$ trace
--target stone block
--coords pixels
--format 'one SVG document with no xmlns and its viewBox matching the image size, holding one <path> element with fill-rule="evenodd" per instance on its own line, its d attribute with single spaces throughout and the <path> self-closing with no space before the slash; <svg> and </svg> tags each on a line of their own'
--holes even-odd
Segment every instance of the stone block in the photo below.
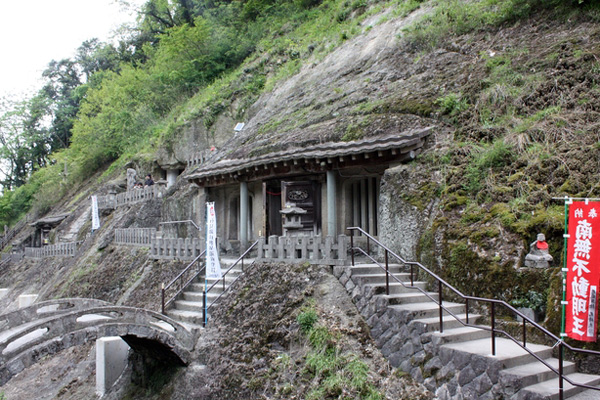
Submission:
<svg viewBox="0 0 600 400">
<path fill-rule="evenodd" d="M 386 357 L 387 357 L 391 354 L 397 352 L 402 344 L 402 340 L 398 335 L 394 335 L 381 347 L 381 351 L 385 358 Z"/>
<path fill-rule="evenodd" d="M 35 303 L 36 299 L 37 301 L 38 295 L 36 294 L 29 294 L 25 295 L 20 295 L 18 298 L 18 307 L 20 308 L 24 308 L 30 306 Z"/>
<path fill-rule="evenodd" d="M 500 372 L 502 368 L 502 363 L 498 362 L 493 362 L 493 361 L 489 363 L 488 364 L 487 371 L 486 371 L 489 378 L 494 385 L 498 382 Z"/>
<path fill-rule="evenodd" d="M 451 396 L 448 389 L 446 385 L 441 385 L 443 386 L 438 387 L 436 391 L 435 392 L 436 397 L 440 400 L 450 400 L 451 398 Z"/>
<path fill-rule="evenodd" d="M 345 287 L 348 293 L 352 293 L 351 292 L 354 288 L 356 286 L 352 280 L 350 278 L 345 285 Z"/>
<path fill-rule="evenodd" d="M 425 352 L 421 350 L 422 351 L 417 351 L 412 357 L 412 362 L 417 365 L 421 364 L 425 361 L 426 355 L 426 353 Z"/>
<path fill-rule="evenodd" d="M 366 322 L 370 327 L 374 327 L 378 322 L 379 321 L 379 317 L 376 315 L 370 315 L 372 316 L 368 318 Z"/>
<path fill-rule="evenodd" d="M 340 283 L 344 286 L 346 285 L 349 280 L 349 276 L 345 273 L 343 273 L 339 278 Z"/>
<path fill-rule="evenodd" d="M 411 370 L 411 375 L 416 382 L 422 383 L 424 380 L 421 369 L 420 367 L 416 367 Z"/>
<path fill-rule="evenodd" d="M 410 342 L 405 344 L 404 344 L 401 349 L 401 353 L 403 357 L 411 357 L 415 352 L 413 344 Z"/>
<path fill-rule="evenodd" d="M 340 278 L 345 271 L 345 267 L 343 266 L 334 266 L 333 269 L 333 274 L 337 279 L 341 279 Z"/>
<path fill-rule="evenodd" d="M 429 374 L 433 374 L 437 371 L 441 369 L 442 369 L 443 366 L 441 362 L 439 357 L 432 357 L 424 366 L 424 371 Z"/>
<path fill-rule="evenodd" d="M 423 384 L 426 388 L 432 392 L 435 392 L 436 388 L 437 390 L 437 385 L 436 380 L 434 377 L 430 377 L 426 379 L 425 379 L 423 383 Z"/>
<path fill-rule="evenodd" d="M 456 369 L 453 364 L 454 363 L 450 362 L 441 367 L 441 369 L 437 372 L 436 377 L 440 380 L 446 380 L 450 379 L 455 375 Z"/>
<path fill-rule="evenodd" d="M 446 347 L 441 347 L 439 352 L 439 356 L 441 361 L 444 365 L 449 363 L 454 360 L 453 359 L 453 355 L 454 351 L 453 350 Z"/>
<path fill-rule="evenodd" d="M 404 360 L 400 362 L 399 367 L 402 370 L 406 372 L 410 372 L 413 367 L 412 363 L 408 359 L 401 357 L 400 352 L 396 353 L 393 356 L 400 360 Z"/>
<path fill-rule="evenodd" d="M 401 355 L 400 352 L 396 352 L 394 353 L 389 355 L 389 357 L 387 357 L 389 363 L 394 367 L 399 367 L 402 363 L 404 361 L 408 361 L 401 357 Z M 405 370 L 402 368 L 401 368 L 401 369 Z"/>
<path fill-rule="evenodd" d="M 487 358 L 480 356 L 474 355 L 471 359 L 471 364 L 470 364 L 474 371 L 476 375 L 480 375 L 484 373 L 488 368 L 489 363 Z"/>
<path fill-rule="evenodd" d="M 461 386 L 465 386 L 471 382 L 476 378 L 476 375 L 470 365 L 468 365 L 458 373 L 458 384 Z"/>
<path fill-rule="evenodd" d="M 493 384 L 487 375 L 487 374 L 484 373 L 473 380 L 473 385 L 479 395 L 483 395 L 482 394 L 487 392 L 492 388 Z"/>
<path fill-rule="evenodd" d="M 8 288 L 0 288 L 0 299 L 7 295 L 8 294 L 9 290 Z"/>
<path fill-rule="evenodd" d="M 96 393 L 101 397 L 110 389 L 120 376 L 127 365 L 129 346 L 119 337 L 105 337 L 97 339 L 96 344 Z"/>
<path fill-rule="evenodd" d="M 470 364 L 471 356 L 471 354 L 466 352 L 460 351 L 454 351 L 453 357 L 453 361 L 456 367 L 457 368 L 462 370 L 464 368 Z"/>
</svg>

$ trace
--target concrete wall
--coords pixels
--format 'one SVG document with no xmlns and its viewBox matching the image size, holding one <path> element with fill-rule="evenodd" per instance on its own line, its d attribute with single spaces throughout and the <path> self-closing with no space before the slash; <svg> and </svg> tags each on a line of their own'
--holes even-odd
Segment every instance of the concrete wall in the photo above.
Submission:
<svg viewBox="0 0 600 400">
<path fill-rule="evenodd" d="M 121 375 L 127 365 L 128 358 L 129 346 L 119 336 L 114 337 L 106 337 L 97 339 L 96 344 L 96 393 L 101 397 L 108 391 Z"/>
</svg>

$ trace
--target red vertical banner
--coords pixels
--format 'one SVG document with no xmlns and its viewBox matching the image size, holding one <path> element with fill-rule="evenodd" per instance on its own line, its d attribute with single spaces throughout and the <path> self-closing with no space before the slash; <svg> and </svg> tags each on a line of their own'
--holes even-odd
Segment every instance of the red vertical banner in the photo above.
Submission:
<svg viewBox="0 0 600 400">
<path fill-rule="evenodd" d="M 597 324 L 598 288 L 600 280 L 600 204 L 592 202 L 573 202 L 569 208 L 568 238 L 567 245 L 566 318 L 566 333 L 568 337 L 582 341 L 596 341 Z"/>
</svg>

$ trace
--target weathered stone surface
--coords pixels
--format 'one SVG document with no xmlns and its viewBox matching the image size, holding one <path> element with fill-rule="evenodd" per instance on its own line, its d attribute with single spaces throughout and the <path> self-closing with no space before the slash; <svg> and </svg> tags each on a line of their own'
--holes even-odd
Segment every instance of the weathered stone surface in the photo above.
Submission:
<svg viewBox="0 0 600 400">
<path fill-rule="evenodd" d="M 440 365 L 441 363 L 442 365 L 441 369 L 437 372 L 436 377 L 440 380 L 446 380 L 451 378 L 455 375 L 456 371 L 456 369 L 452 361 L 443 365 L 440 359 Z"/>
<path fill-rule="evenodd" d="M 476 375 L 473 370 L 470 366 L 467 366 L 467 367 L 461 370 L 458 374 L 458 383 L 460 386 L 464 386 L 471 382 L 476 376 Z"/>
<path fill-rule="evenodd" d="M 433 374 L 435 373 L 443 367 L 443 365 L 441 362 L 440 358 L 436 356 L 436 357 L 431 358 L 424 366 L 424 371 L 429 374 Z"/>
<path fill-rule="evenodd" d="M 478 394 L 480 395 L 487 392 L 492 388 L 493 384 L 487 375 L 487 374 L 484 373 L 473 380 L 473 384 Z"/>
<path fill-rule="evenodd" d="M 422 364 L 425 360 L 426 356 L 426 353 L 425 352 L 421 350 L 422 351 L 417 351 L 413 356 L 411 360 L 414 363 L 412 364 L 418 365 Z"/>
</svg>

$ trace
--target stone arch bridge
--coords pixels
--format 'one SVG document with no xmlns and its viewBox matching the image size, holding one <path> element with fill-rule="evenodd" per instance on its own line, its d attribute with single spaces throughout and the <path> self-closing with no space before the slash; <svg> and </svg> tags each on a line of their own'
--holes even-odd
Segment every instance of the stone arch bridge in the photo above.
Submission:
<svg viewBox="0 0 600 400">
<path fill-rule="evenodd" d="M 197 331 L 192 331 L 176 321 L 159 313 L 139 308 L 115 306 L 100 300 L 88 299 L 60 299 L 38 303 L 29 307 L 9 313 L 0 315 L 0 387 L 15 375 L 46 356 L 54 354 L 64 349 L 104 337 L 119 336 L 136 352 L 146 357 L 177 365 L 186 365 L 190 362 L 191 356 L 197 337 Z"/>
</svg>

